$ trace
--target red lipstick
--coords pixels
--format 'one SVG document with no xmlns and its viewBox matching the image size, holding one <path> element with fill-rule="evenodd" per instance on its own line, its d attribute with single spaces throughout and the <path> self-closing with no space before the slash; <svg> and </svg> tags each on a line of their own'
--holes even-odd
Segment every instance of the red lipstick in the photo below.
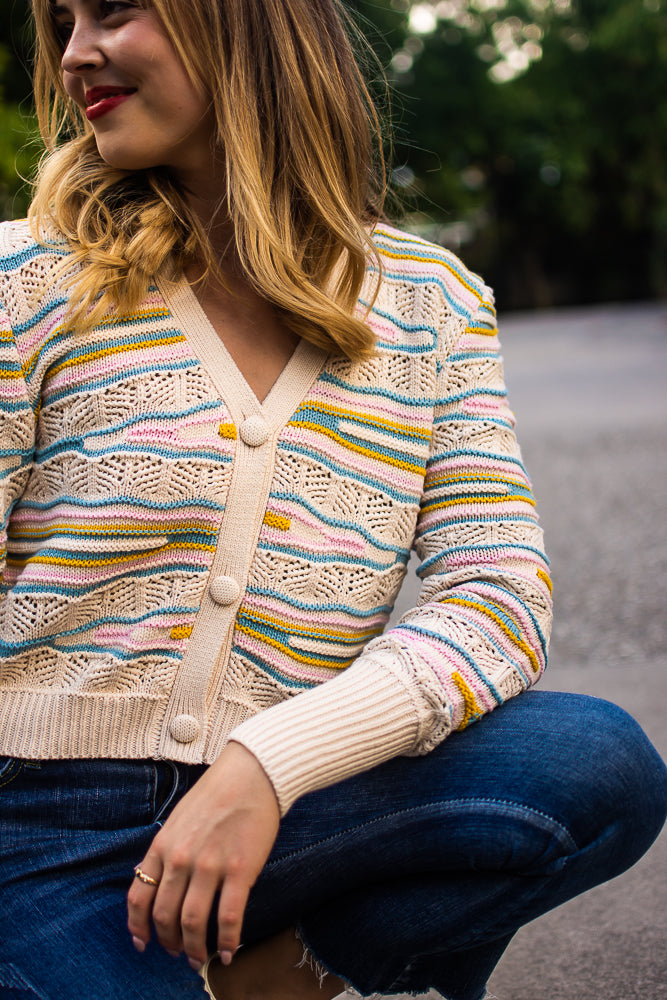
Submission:
<svg viewBox="0 0 667 1000">
<path fill-rule="evenodd" d="M 108 86 L 99 86 L 86 91 L 85 96 L 86 105 L 85 114 L 89 121 L 96 119 L 109 112 L 122 103 L 135 92 L 134 88 Z"/>
</svg>

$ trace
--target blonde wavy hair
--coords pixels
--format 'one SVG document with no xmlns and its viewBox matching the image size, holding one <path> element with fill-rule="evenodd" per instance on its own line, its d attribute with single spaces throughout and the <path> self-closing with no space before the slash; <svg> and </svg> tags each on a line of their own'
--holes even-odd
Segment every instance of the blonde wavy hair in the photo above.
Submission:
<svg viewBox="0 0 667 1000">
<path fill-rule="evenodd" d="M 380 122 L 355 55 L 356 28 L 339 0 L 149 0 L 193 83 L 209 95 L 217 124 L 216 137 L 226 178 L 225 210 L 234 226 L 236 254 L 253 287 L 279 310 L 291 331 L 325 349 L 358 360 L 371 354 L 375 337 L 355 308 L 370 259 L 379 283 L 380 264 L 371 233 L 381 213 L 386 186 Z M 52 0 L 32 0 L 36 31 L 35 94 L 40 127 L 47 150 L 38 175 L 29 215 L 33 233 L 43 240 L 49 226 L 63 234 L 71 250 L 62 267 L 71 271 L 68 325 L 89 328 L 111 308 L 125 315 L 136 310 L 150 283 L 159 275 L 176 278 L 189 263 L 198 262 L 207 275 L 222 276 L 206 231 L 187 203 L 186 194 L 165 167 L 130 172 L 108 166 L 99 155 L 90 123 L 64 91 L 61 70 L 62 47 L 53 19 Z"/>
</svg>

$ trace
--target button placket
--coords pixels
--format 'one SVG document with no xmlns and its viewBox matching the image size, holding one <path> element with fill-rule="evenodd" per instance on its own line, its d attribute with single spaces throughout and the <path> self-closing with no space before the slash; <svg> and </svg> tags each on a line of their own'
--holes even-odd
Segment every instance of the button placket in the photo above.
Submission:
<svg viewBox="0 0 667 1000">
<path fill-rule="evenodd" d="M 219 686 L 230 653 L 236 615 L 248 577 L 271 487 L 271 474 L 275 457 L 275 438 L 280 433 L 321 371 L 328 355 L 302 340 L 266 399 L 260 404 L 241 375 L 203 311 L 187 281 L 183 280 L 175 289 L 158 281 L 161 294 L 200 362 L 225 402 L 237 434 L 234 462 L 221 529 L 207 587 L 202 596 L 202 603 L 168 700 L 157 750 L 163 756 L 190 762 L 213 759 L 222 749 L 227 730 L 211 731 L 207 703 L 212 683 Z M 188 735 L 190 742 L 179 742 L 171 724 L 179 733 Z M 191 719 L 198 728 L 196 736 Z M 189 724 L 180 722 L 186 716 Z"/>
</svg>

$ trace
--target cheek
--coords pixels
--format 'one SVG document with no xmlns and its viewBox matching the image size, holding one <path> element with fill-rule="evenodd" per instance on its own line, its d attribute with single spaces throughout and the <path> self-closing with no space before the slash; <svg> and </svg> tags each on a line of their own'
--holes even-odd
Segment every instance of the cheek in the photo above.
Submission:
<svg viewBox="0 0 667 1000">
<path fill-rule="evenodd" d="M 62 77 L 64 88 L 69 98 L 82 108 L 85 104 L 82 81 L 77 77 L 63 71 Z"/>
</svg>

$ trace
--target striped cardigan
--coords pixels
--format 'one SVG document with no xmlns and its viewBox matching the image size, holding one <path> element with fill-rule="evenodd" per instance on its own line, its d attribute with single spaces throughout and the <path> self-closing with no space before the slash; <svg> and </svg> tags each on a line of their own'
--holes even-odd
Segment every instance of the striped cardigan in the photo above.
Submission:
<svg viewBox="0 0 667 1000">
<path fill-rule="evenodd" d="M 378 341 L 375 356 L 362 364 L 331 357 L 303 340 L 261 405 L 233 363 L 186 282 L 153 286 L 136 315 L 109 316 L 88 334 L 64 329 L 65 292 L 50 275 L 64 248 L 35 244 L 24 221 L 0 226 L 0 380 L 1 428 L 0 754 L 39 758 L 113 756 L 212 762 L 230 737 L 249 748 L 265 767 L 285 812 L 296 797 L 402 753 L 422 753 L 535 682 L 544 668 L 550 618 L 549 580 L 532 498 L 507 407 L 490 291 L 448 251 L 382 225 L 375 233 L 385 272 L 369 321 Z M 413 545 L 422 561 L 420 601 L 394 628 L 383 633 Z"/>
</svg>

